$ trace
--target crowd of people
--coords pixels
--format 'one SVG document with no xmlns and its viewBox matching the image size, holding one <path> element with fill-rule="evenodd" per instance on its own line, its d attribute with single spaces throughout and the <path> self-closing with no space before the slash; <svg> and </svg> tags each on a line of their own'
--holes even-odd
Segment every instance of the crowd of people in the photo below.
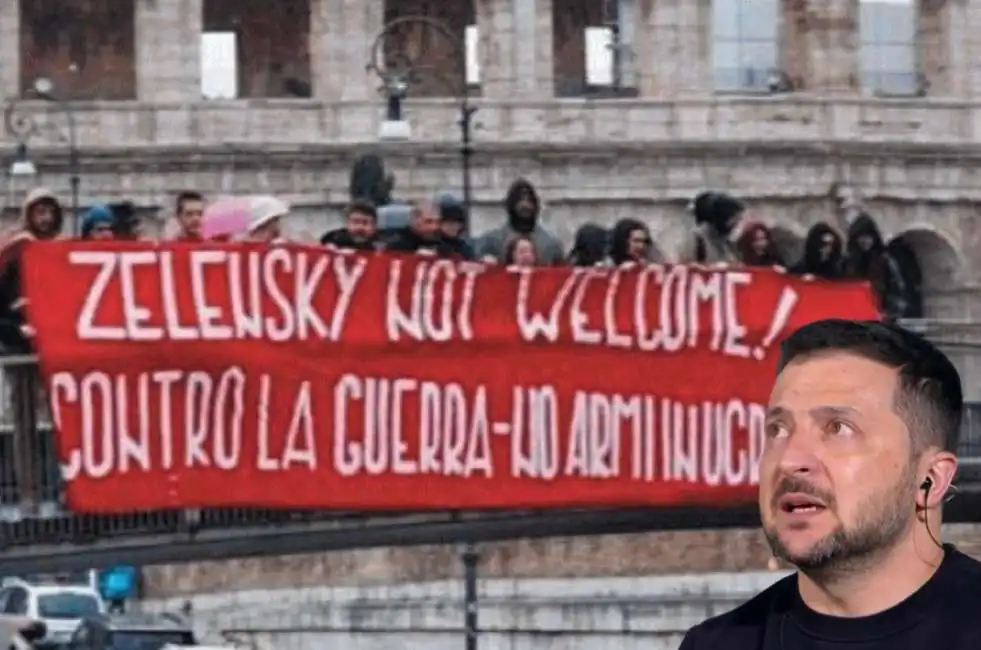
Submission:
<svg viewBox="0 0 981 650">
<path fill-rule="evenodd" d="M 444 195 L 410 204 L 391 199 L 392 181 L 369 159 L 367 179 L 356 163 L 342 225 L 319 237 L 322 246 L 363 251 L 387 251 L 472 260 L 490 264 L 525 266 L 621 266 L 665 262 L 779 267 L 786 272 L 825 280 L 862 279 L 870 281 L 880 300 L 882 313 L 890 319 L 922 317 L 919 267 L 910 250 L 885 242 L 873 217 L 858 209 L 845 228 L 833 219 L 812 226 L 803 243 L 801 259 L 791 259 L 777 245 L 772 230 L 731 193 L 710 191 L 700 193 L 690 202 L 690 233 L 676 258 L 664 260 L 647 224 L 639 218 L 625 218 L 609 227 L 591 223 L 579 227 L 569 251 L 541 220 L 543 201 L 532 181 L 517 178 L 505 193 L 500 226 L 468 237 L 468 207 L 456 196 Z M 273 244 L 286 240 L 290 205 L 272 195 L 208 200 L 204 193 L 184 191 L 175 200 L 170 239 L 186 242 L 262 242 Z M 20 224 L 0 241 L 0 349 L 7 354 L 27 354 L 33 351 L 31 329 L 20 287 L 21 254 L 24 242 L 65 237 L 66 209 L 53 193 L 40 189 L 27 194 Z M 94 205 L 83 215 L 77 231 L 82 240 L 141 240 L 141 227 L 132 203 Z M 21 396 L 8 407 L 16 421 L 32 421 L 37 407 L 36 374 L 6 369 L 8 388 Z M 5 448 L 11 437 L 0 435 L 0 455 L 13 459 L 13 466 L 0 467 L 0 505 L 8 500 L 11 471 L 24 477 L 27 458 L 37 458 L 37 436 L 28 436 L 35 444 Z M 34 475 L 48 474 L 40 468 Z"/>
<path fill-rule="evenodd" d="M 669 261 L 688 263 L 778 267 L 792 273 L 830 280 L 861 279 L 870 281 L 880 299 L 883 314 L 894 319 L 922 317 L 919 268 L 914 255 L 902 246 L 887 245 L 873 217 L 859 210 L 843 232 L 832 221 L 814 224 L 807 234 L 800 259 L 789 259 L 778 247 L 771 229 L 762 221 L 754 218 L 742 201 L 725 192 L 704 191 L 693 198 L 689 206 L 692 218 L 690 235 L 677 259 L 663 260 L 647 225 L 638 218 L 624 218 L 610 228 L 590 223 L 578 228 L 570 251 L 541 221 L 542 199 L 531 181 L 517 178 L 508 189 L 503 204 L 502 222 L 497 228 L 467 237 L 468 209 L 458 197 L 447 195 L 409 204 L 390 200 L 391 183 L 380 190 L 352 183 L 352 199 L 344 213 L 343 225 L 321 235 L 322 246 L 367 251 L 392 251 L 480 261 L 485 263 L 524 266 L 618 266 Z M 284 220 L 289 216 L 290 205 L 272 195 L 219 199 L 209 203 L 201 192 L 185 191 L 176 198 L 172 238 L 181 241 L 244 241 L 274 243 L 285 240 Z M 24 203 L 21 225 L 0 242 L 0 342 L 7 353 L 29 353 L 31 330 L 23 318 L 24 306 L 20 290 L 19 260 L 23 242 L 62 237 L 66 211 L 55 195 L 42 189 L 29 193 Z M 84 240 L 140 239 L 140 224 L 130 203 L 92 206 L 82 218 L 79 236 Z"/>
</svg>

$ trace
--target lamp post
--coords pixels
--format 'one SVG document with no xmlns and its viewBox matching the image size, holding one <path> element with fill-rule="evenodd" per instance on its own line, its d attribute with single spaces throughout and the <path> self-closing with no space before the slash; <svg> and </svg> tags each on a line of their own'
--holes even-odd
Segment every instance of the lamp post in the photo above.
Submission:
<svg viewBox="0 0 981 650">
<path fill-rule="evenodd" d="M 72 226 L 74 235 L 79 235 L 80 221 L 79 217 L 80 167 L 77 137 L 77 126 L 74 108 L 71 102 L 57 98 L 53 82 L 49 79 L 41 77 L 34 82 L 32 96 L 51 103 L 65 116 L 67 127 L 67 136 L 69 152 L 69 172 L 70 178 Z M 19 141 L 17 158 L 11 169 L 11 174 L 23 176 L 34 174 L 27 169 L 33 170 L 34 166 L 27 154 L 27 145 L 31 137 L 37 134 L 41 131 L 34 114 L 27 110 L 21 102 L 15 100 L 7 105 L 5 117 L 6 130 Z"/>
<path fill-rule="evenodd" d="M 411 60 L 407 54 L 401 53 L 393 57 L 387 56 L 386 45 L 400 30 L 415 28 L 429 29 L 452 48 L 459 65 L 460 74 L 458 78 L 448 80 L 455 90 L 459 105 L 457 125 L 460 133 L 459 153 L 463 203 L 465 208 L 464 234 L 469 234 L 472 202 L 472 159 L 474 152 L 472 141 L 473 116 L 478 109 L 471 104 L 468 90 L 465 42 L 443 22 L 424 16 L 406 16 L 387 23 L 374 41 L 371 50 L 371 60 L 367 67 L 368 71 L 377 75 L 382 83 L 381 89 L 386 101 L 386 117 L 379 131 L 379 139 L 389 141 L 405 141 L 411 139 L 411 124 L 405 119 L 403 102 L 410 94 L 413 83 L 427 67 Z"/>
</svg>

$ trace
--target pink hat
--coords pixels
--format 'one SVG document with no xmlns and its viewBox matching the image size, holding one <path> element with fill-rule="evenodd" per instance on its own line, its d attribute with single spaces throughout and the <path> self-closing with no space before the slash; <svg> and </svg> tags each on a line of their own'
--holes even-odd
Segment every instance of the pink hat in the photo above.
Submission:
<svg viewBox="0 0 981 650">
<path fill-rule="evenodd" d="M 208 205 L 204 213 L 202 223 L 202 234 L 205 239 L 227 241 L 239 239 L 248 232 L 252 218 L 251 211 L 251 202 L 249 198 L 222 198 Z"/>
</svg>

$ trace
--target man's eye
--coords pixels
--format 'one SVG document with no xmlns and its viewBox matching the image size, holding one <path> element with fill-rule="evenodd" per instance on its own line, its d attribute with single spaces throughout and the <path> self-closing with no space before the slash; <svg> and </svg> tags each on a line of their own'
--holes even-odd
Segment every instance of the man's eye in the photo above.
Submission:
<svg viewBox="0 0 981 650">
<path fill-rule="evenodd" d="M 774 422 L 766 425 L 765 429 L 766 437 L 773 438 L 785 437 L 788 433 L 787 427 L 782 423 Z"/>
<path fill-rule="evenodd" d="M 829 433 L 838 436 L 849 436 L 854 434 L 854 429 L 848 424 L 838 420 L 829 422 L 828 429 Z"/>
</svg>

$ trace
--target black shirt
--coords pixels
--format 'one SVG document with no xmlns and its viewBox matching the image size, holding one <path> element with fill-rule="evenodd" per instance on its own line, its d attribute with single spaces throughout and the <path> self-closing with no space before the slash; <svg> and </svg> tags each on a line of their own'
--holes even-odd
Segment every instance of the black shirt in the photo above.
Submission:
<svg viewBox="0 0 981 650">
<path fill-rule="evenodd" d="M 847 618 L 822 615 L 808 608 L 799 596 L 796 574 L 784 578 L 737 609 L 706 621 L 690 630 L 679 650 L 978 650 L 981 646 L 981 563 L 957 551 L 953 546 L 945 545 L 945 556 L 939 568 L 927 583 L 908 598 L 890 609 L 867 617 Z"/>
</svg>

